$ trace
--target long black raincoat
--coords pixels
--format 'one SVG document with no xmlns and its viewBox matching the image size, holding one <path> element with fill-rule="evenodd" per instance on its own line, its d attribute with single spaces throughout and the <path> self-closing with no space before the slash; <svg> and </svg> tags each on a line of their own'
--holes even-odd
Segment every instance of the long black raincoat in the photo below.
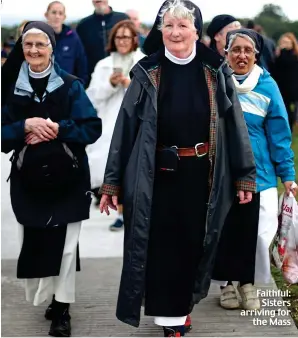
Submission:
<svg viewBox="0 0 298 338">
<path fill-rule="evenodd" d="M 142 60 L 131 70 L 132 81 L 123 101 L 116 124 L 112 140 L 102 189 L 102 193 L 123 197 L 125 230 L 124 243 L 124 254 L 123 267 L 117 307 L 117 318 L 124 322 L 137 327 L 140 320 L 140 310 L 144 294 L 148 243 L 150 228 L 150 218 L 154 179 L 155 157 L 157 137 L 157 100 L 161 68 L 159 61 L 161 56 L 160 51 Z M 197 43 L 197 54 L 201 58 L 209 91 L 211 114 L 210 123 L 209 158 L 211 166 L 210 177 L 210 194 L 204 242 L 204 255 L 198 267 L 190 313 L 194 304 L 206 297 L 209 289 L 214 258 L 222 227 L 237 190 L 255 191 L 255 166 L 246 125 L 233 83 L 231 70 L 216 54 L 201 43 Z"/>
</svg>

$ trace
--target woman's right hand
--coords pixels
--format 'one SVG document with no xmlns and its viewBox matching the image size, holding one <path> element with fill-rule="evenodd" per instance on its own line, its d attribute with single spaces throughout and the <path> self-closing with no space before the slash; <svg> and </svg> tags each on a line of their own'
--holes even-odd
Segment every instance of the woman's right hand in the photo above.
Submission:
<svg viewBox="0 0 298 338">
<path fill-rule="evenodd" d="M 36 117 L 32 118 L 29 118 L 25 120 L 25 133 L 31 133 L 35 134 L 38 138 L 44 141 L 46 141 L 54 139 L 57 137 L 57 132 L 51 128 L 51 124 L 49 122 L 42 118 Z"/>
<path fill-rule="evenodd" d="M 116 72 L 115 72 L 111 75 L 110 79 L 110 83 L 111 83 L 113 87 L 115 87 L 119 84 L 120 84 L 123 79 L 123 77 L 122 73 Z"/>
<path fill-rule="evenodd" d="M 118 202 L 118 196 L 113 196 L 105 194 L 103 194 L 100 203 L 99 208 L 101 213 L 103 213 L 104 210 L 107 215 L 110 215 L 109 208 L 114 209 L 112 210 L 117 210 Z"/>
</svg>

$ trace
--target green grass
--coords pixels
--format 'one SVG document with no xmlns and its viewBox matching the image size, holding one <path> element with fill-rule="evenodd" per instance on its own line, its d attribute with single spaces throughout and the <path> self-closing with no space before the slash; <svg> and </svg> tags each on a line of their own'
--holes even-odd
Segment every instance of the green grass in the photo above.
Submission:
<svg viewBox="0 0 298 338">
<path fill-rule="evenodd" d="M 271 271 L 277 285 L 278 289 L 283 290 L 289 290 L 291 295 L 290 302 L 291 300 L 291 305 L 289 309 L 297 327 L 298 329 L 298 284 L 294 285 L 290 285 L 284 280 L 282 275 L 280 271 L 274 267 L 272 265 L 272 267 Z M 293 133 L 293 135 L 292 148 L 295 154 L 295 165 L 296 173 L 298 173 L 298 127 L 297 125 Z M 279 182 L 279 186 L 278 187 L 279 193 L 282 193 L 283 191 L 281 182 Z"/>
</svg>

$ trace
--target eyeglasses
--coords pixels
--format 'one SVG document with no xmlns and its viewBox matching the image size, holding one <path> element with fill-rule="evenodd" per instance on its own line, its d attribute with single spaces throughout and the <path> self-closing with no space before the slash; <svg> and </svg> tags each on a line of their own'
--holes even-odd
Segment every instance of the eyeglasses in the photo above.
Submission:
<svg viewBox="0 0 298 338">
<path fill-rule="evenodd" d="M 254 49 L 253 49 L 249 47 L 242 48 L 238 47 L 236 47 L 230 50 L 230 52 L 235 56 L 239 56 L 242 52 L 243 51 L 245 56 L 250 57 L 252 57 L 255 53 Z"/>
<path fill-rule="evenodd" d="M 30 42 L 24 42 L 23 45 L 23 49 L 29 50 L 33 48 L 34 45 L 36 49 L 40 50 L 44 50 L 51 44 L 49 43 L 45 44 L 47 43 L 37 42 L 36 43 Z"/>
<path fill-rule="evenodd" d="M 115 39 L 116 41 L 120 41 L 129 42 L 134 38 L 130 36 L 116 36 Z"/>
</svg>

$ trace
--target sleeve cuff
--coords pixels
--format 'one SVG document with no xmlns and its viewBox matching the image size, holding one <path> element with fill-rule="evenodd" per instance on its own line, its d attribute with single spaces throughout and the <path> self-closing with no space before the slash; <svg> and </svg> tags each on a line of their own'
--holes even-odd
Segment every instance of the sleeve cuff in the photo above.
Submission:
<svg viewBox="0 0 298 338">
<path fill-rule="evenodd" d="M 256 182 L 252 181 L 248 181 L 240 180 L 238 181 L 236 181 L 236 187 L 238 192 L 240 190 L 245 191 L 249 191 L 255 193 L 257 192 L 257 189 Z"/>
<path fill-rule="evenodd" d="M 120 192 L 120 187 L 115 185 L 105 184 L 103 184 L 100 189 L 99 193 L 101 194 L 105 194 L 115 196 L 119 196 Z"/>
<path fill-rule="evenodd" d="M 295 181 L 295 176 L 289 176 L 281 178 L 282 183 L 289 181 Z"/>
</svg>

